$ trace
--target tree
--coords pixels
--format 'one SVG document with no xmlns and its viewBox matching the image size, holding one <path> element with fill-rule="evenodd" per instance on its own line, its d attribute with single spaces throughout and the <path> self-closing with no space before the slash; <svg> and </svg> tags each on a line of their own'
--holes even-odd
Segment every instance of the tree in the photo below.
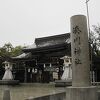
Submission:
<svg viewBox="0 0 100 100">
<path fill-rule="evenodd" d="M 12 52 L 13 48 L 13 47 L 11 43 L 8 43 L 4 44 L 3 48 L 8 52 Z"/>
<path fill-rule="evenodd" d="M 90 34 L 90 42 L 92 47 L 92 51 L 95 55 L 100 56 L 100 26 L 98 25 L 93 25 L 93 29 Z"/>
<path fill-rule="evenodd" d="M 4 58 L 10 58 L 11 57 L 20 55 L 22 52 L 22 48 L 24 47 L 20 46 L 12 47 L 14 46 L 10 43 L 6 43 L 5 45 L 4 43 L 4 46 L 0 48 L 0 56 Z"/>
<path fill-rule="evenodd" d="M 14 57 L 20 55 L 22 52 L 22 46 L 16 46 L 12 51 L 12 56 Z"/>
<path fill-rule="evenodd" d="M 6 57 L 10 57 L 12 54 L 11 55 L 13 48 L 14 50 L 14 48 L 11 43 L 7 43 L 5 44 L 4 45 L 4 46 L 0 48 L 0 56 Z"/>
</svg>

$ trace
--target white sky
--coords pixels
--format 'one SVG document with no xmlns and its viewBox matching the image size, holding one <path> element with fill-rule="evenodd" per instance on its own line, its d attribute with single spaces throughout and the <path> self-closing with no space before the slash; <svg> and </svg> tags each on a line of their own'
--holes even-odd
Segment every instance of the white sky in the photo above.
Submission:
<svg viewBox="0 0 100 100">
<path fill-rule="evenodd" d="M 66 33 L 70 32 L 70 17 L 77 14 L 82 14 L 86 15 L 86 6 L 85 1 L 87 0 L 0 0 L 0 46 L 2 46 L 6 43 L 10 42 L 13 46 L 20 45 L 29 45 L 33 43 L 35 38 L 41 37 L 54 35 Z M 100 0 L 90 0 L 88 4 L 89 4 L 89 10 L 90 22 L 90 26 L 100 24 Z"/>
</svg>

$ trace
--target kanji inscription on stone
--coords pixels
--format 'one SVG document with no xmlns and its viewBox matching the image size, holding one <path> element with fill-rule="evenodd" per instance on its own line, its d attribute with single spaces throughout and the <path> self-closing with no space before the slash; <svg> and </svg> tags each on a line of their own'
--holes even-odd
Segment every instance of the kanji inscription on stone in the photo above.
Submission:
<svg viewBox="0 0 100 100">
<path fill-rule="evenodd" d="M 80 31 L 79 26 L 75 26 L 73 29 L 73 33 L 76 34 L 80 34 L 81 33 L 81 29 Z"/>
<path fill-rule="evenodd" d="M 81 52 L 81 47 L 80 46 L 81 44 L 80 35 L 82 31 L 80 30 L 79 26 L 76 25 L 73 29 L 73 33 L 75 38 L 74 39 L 74 45 L 78 45 L 75 47 L 74 48 L 75 60 L 75 64 L 82 64 L 82 62 L 79 56 L 80 56 Z"/>
</svg>

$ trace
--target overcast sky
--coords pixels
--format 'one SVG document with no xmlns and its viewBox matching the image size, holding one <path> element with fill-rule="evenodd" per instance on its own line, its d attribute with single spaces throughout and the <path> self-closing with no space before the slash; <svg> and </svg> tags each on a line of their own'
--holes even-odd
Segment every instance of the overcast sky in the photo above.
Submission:
<svg viewBox="0 0 100 100">
<path fill-rule="evenodd" d="M 41 37 L 54 35 L 66 33 L 70 32 L 70 17 L 74 15 L 81 14 L 87 15 L 86 14 L 86 7 L 85 0 L 0 0 L 0 46 L 3 46 L 4 44 L 9 42 L 13 44 L 14 46 L 19 45 L 29 45 L 33 43 L 35 38 Z M 90 25 L 90 26 L 100 24 L 100 0 L 91 0 L 88 2 L 89 6 Z"/>
</svg>

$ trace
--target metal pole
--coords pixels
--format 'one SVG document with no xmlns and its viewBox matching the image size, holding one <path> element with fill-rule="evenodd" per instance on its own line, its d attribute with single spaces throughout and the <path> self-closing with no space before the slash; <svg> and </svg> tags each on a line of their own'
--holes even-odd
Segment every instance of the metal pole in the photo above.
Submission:
<svg viewBox="0 0 100 100">
<path fill-rule="evenodd" d="M 88 26 L 88 33 L 90 39 L 90 28 L 89 15 L 89 11 L 88 4 L 89 0 L 86 0 L 86 6 L 87 14 Z"/>
<path fill-rule="evenodd" d="M 90 24 L 89 11 L 88 2 L 91 0 L 86 0 L 86 5 L 87 15 L 87 19 L 88 23 L 87 21 L 88 27 L 88 33 L 90 46 L 90 58 L 91 64 L 90 62 L 91 74 L 91 82 L 93 77 L 92 74 L 93 74 L 92 69 L 92 51 L 90 38 Z"/>
</svg>

